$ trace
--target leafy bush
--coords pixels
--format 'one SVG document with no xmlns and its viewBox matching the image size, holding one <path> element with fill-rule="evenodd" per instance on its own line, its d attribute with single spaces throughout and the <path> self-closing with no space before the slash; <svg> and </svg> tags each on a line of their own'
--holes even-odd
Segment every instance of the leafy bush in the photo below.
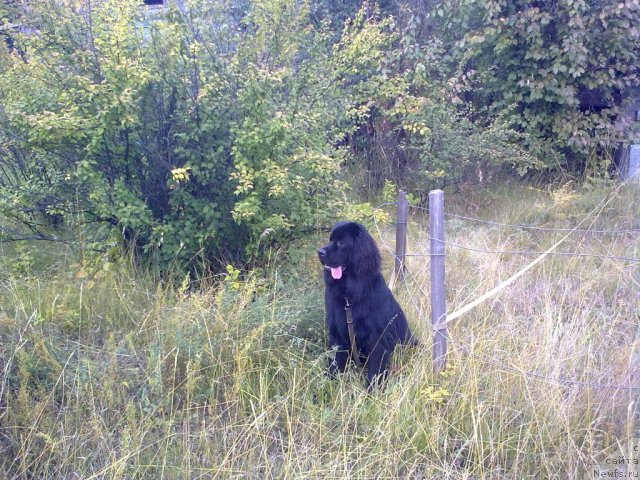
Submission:
<svg viewBox="0 0 640 480">
<path fill-rule="evenodd" d="M 189 10 L 171 9 L 163 13 L 147 14 L 136 1 L 103 0 L 76 7 L 77 2 L 44 2 L 33 6 L 22 17 L 23 33 L 11 33 L 16 49 L 3 53 L 0 80 L 2 96 L 0 146 L 0 211 L 43 237 L 40 220 L 52 215 L 92 225 L 85 233 L 95 240 L 128 242 L 155 256 L 161 266 L 192 264 L 197 258 L 243 260 L 254 258 L 259 242 L 281 241 L 306 229 L 331 223 L 346 204 L 346 185 L 337 178 L 345 152 L 336 146 L 353 121 L 354 94 L 367 79 L 351 76 L 352 65 L 371 63 L 380 53 L 375 37 L 383 37 L 383 23 L 363 17 L 342 35 L 350 40 L 331 45 L 326 28 L 309 24 L 308 4 L 286 0 L 256 1 L 248 11 L 201 5 Z M 96 224 L 110 225 L 112 229 L 96 229 Z"/>
<path fill-rule="evenodd" d="M 433 12 L 450 47 L 460 73 L 474 79 L 478 86 L 465 97 L 478 108 L 490 107 L 498 111 L 512 110 L 508 122 L 520 131 L 526 133 L 526 146 L 551 168 L 566 167 L 577 172 L 606 173 L 614 149 L 621 143 L 629 143 L 631 131 L 630 124 L 619 121 L 622 96 L 640 85 L 638 54 L 640 50 L 640 37 L 637 25 L 640 9 L 638 2 L 599 1 L 591 2 L 571 0 L 552 2 L 474 0 L 468 1 L 446 0 Z"/>
<path fill-rule="evenodd" d="M 396 35 L 394 48 L 380 61 L 385 80 L 366 100 L 371 109 L 351 143 L 359 161 L 354 163 L 358 184 L 366 190 L 380 190 L 388 178 L 420 195 L 427 189 L 462 181 L 480 181 L 478 171 L 490 173 L 493 167 L 513 167 L 519 175 L 533 170 L 607 176 L 615 149 L 633 139 L 633 125 L 620 116 L 626 96 L 640 86 L 638 59 L 640 37 L 633 23 L 640 13 L 638 2 L 592 2 L 576 1 L 544 2 L 476 0 L 382 2 L 384 15 L 393 15 Z"/>
<path fill-rule="evenodd" d="M 511 126 L 506 113 L 493 110 L 476 111 L 470 103 L 464 101 L 464 95 L 478 85 L 469 85 L 455 77 L 459 73 L 456 61 L 448 54 L 447 37 L 440 38 L 435 34 L 440 25 L 429 12 L 431 5 L 403 2 L 394 7 L 387 5 L 382 12 L 395 15 L 387 20 L 394 33 L 387 38 L 390 45 L 386 55 L 378 59 L 378 65 L 366 85 L 367 89 L 360 90 L 360 121 L 356 130 L 348 139 L 354 158 L 350 164 L 355 183 L 366 193 L 382 191 L 387 179 L 418 196 L 424 197 L 430 189 L 468 181 L 481 181 L 486 178 L 481 172 L 504 168 L 522 174 L 541 165 L 536 156 L 522 148 L 523 135 Z"/>
</svg>

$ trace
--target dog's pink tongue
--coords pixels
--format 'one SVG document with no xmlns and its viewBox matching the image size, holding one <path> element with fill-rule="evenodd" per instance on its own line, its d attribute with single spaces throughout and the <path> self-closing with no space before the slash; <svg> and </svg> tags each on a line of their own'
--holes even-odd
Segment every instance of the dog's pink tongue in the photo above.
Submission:
<svg viewBox="0 0 640 480">
<path fill-rule="evenodd" d="M 342 267 L 340 266 L 338 267 L 330 267 L 332 277 L 334 278 L 332 279 L 339 280 L 342 276 Z"/>
</svg>

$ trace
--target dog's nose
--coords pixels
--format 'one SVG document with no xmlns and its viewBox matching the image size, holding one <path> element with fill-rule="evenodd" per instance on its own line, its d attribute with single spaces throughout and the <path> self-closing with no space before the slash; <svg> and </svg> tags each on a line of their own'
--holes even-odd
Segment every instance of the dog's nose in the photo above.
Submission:
<svg viewBox="0 0 640 480">
<path fill-rule="evenodd" d="M 318 254 L 320 258 L 325 257 L 326 253 L 326 250 L 323 248 L 322 248 L 318 250 Z"/>
</svg>

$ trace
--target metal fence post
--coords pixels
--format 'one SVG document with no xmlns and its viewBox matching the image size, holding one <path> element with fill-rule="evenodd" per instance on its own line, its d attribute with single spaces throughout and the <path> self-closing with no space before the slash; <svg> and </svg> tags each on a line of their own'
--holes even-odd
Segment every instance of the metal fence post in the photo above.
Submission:
<svg viewBox="0 0 640 480">
<path fill-rule="evenodd" d="M 433 346 L 434 374 L 443 371 L 446 365 L 447 341 L 445 293 L 445 255 L 444 232 L 444 194 L 442 190 L 434 190 L 429 193 L 429 220 L 430 254 L 431 303 L 432 310 Z"/>
<path fill-rule="evenodd" d="M 398 193 L 396 231 L 396 246 L 394 264 L 394 269 L 389 284 L 390 288 L 394 287 L 396 281 L 404 281 L 405 260 L 407 239 L 408 201 L 405 192 L 401 190 Z"/>
</svg>

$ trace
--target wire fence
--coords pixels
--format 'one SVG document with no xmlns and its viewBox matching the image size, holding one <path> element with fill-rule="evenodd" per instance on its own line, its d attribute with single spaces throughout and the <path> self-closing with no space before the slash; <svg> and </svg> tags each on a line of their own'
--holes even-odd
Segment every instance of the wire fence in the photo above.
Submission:
<svg viewBox="0 0 640 480">
<path fill-rule="evenodd" d="M 547 232 L 560 232 L 564 233 L 568 232 L 613 235 L 620 235 L 634 233 L 640 233 L 640 228 L 620 229 L 621 230 L 614 229 L 610 230 L 588 229 L 564 228 L 557 228 L 543 227 L 535 225 L 521 224 L 510 224 L 491 221 L 445 212 L 445 216 L 462 220 L 499 227 L 529 230 L 535 230 Z M 424 207 L 414 206 L 415 209 L 428 210 Z"/>
<path fill-rule="evenodd" d="M 640 263 L 640 258 L 592 253 L 574 252 L 547 252 L 531 250 L 512 250 L 486 249 L 467 246 L 452 242 L 435 239 L 427 235 L 426 239 L 441 242 L 450 247 L 473 252 L 495 255 L 525 255 L 538 256 L 545 253 L 552 256 L 585 257 L 616 260 L 635 263 Z M 500 223 L 473 218 L 445 212 L 445 216 L 477 222 L 483 224 L 488 224 L 496 226 L 538 230 L 547 232 L 566 233 L 583 232 L 581 233 L 604 234 L 619 235 L 636 233 L 640 233 L 640 229 L 606 230 L 586 229 L 549 228 L 532 225 Z M 387 251 L 389 251 L 395 258 L 395 253 L 384 241 L 377 221 L 374 214 L 374 224 L 376 228 L 381 242 Z M 403 255 L 407 257 L 432 257 L 434 254 L 426 252 L 408 252 Z M 409 205 L 409 209 L 420 210 L 428 214 L 428 208 Z M 388 202 L 379 205 L 373 209 L 376 211 L 383 207 L 397 204 Z"/>
<path fill-rule="evenodd" d="M 640 258 L 596 253 L 572 252 L 556 252 L 552 249 L 561 243 L 572 234 L 577 233 L 599 235 L 634 235 L 640 233 L 640 228 L 610 229 L 612 230 L 577 228 L 587 219 L 590 214 L 586 217 L 574 228 L 555 228 L 524 224 L 514 224 L 491 221 L 452 213 L 444 212 L 445 217 L 458 220 L 497 227 L 541 231 L 549 233 L 561 233 L 565 235 L 563 239 L 547 251 L 515 250 L 500 250 L 471 247 L 448 241 L 434 239 L 428 234 L 426 238 L 430 241 L 443 242 L 446 246 L 456 249 L 494 255 L 508 254 L 513 255 L 534 255 L 539 257 L 530 266 L 538 262 L 548 255 L 571 257 L 588 257 L 628 262 L 632 264 L 640 263 Z M 640 385 L 622 385 L 618 384 L 583 381 L 555 376 L 549 376 L 542 373 L 521 369 L 475 352 L 467 346 L 457 342 L 457 347 L 468 355 L 472 356 L 484 363 L 502 371 L 523 376 L 539 381 L 565 387 L 575 386 L 585 388 L 613 391 L 640 391 Z M 427 294 L 417 277 L 402 258 L 400 263 L 405 274 L 405 278 L 409 277 L 422 296 L 428 298 Z M 390 257 L 397 260 L 398 254 L 386 243 L 376 216 L 374 214 L 374 225 L 382 248 Z M 418 302 L 405 280 L 404 285 L 412 306 L 421 317 L 425 308 Z M 434 257 L 431 253 L 410 253 L 403 253 L 403 257 Z M 377 206 L 373 213 L 385 207 L 399 205 L 395 202 L 387 202 Z M 421 211 L 423 215 L 428 216 L 428 209 L 420 206 L 409 206 L 410 209 Z M 459 309 L 453 314 L 457 317 L 469 310 L 465 307 L 477 302 L 471 302 L 466 306 Z M 434 324 L 434 335 L 438 329 L 446 329 L 447 321 L 439 325 Z M 504 287 L 500 286 L 491 291 L 489 297 Z M 526 272 L 529 266 L 520 271 Z M 398 219 L 398 225 L 404 220 Z"/>
<path fill-rule="evenodd" d="M 521 255 L 527 255 L 538 256 L 547 253 L 542 251 L 516 250 L 493 250 L 483 249 L 465 246 L 447 241 L 443 241 L 436 239 L 435 241 L 441 242 L 448 246 L 464 250 L 487 254 L 494 254 L 498 255 L 502 254 Z M 619 261 L 640 262 L 640 258 L 598 254 L 591 253 L 569 252 L 548 252 L 547 255 L 556 256 L 582 257 L 621 260 Z M 416 256 L 423 257 L 432 256 L 429 254 L 422 253 L 420 254 L 411 254 L 407 256 Z"/>
</svg>

